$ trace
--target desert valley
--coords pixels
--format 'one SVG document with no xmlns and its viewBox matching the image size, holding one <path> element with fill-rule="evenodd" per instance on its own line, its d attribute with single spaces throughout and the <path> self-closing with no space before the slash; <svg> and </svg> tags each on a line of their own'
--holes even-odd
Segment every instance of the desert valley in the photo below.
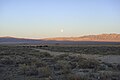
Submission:
<svg viewBox="0 0 120 80">
<path fill-rule="evenodd" d="M 120 0 L 0 0 L 0 80 L 120 80 Z"/>
<path fill-rule="evenodd" d="M 0 40 L 0 80 L 118 80 L 120 79 L 119 74 L 120 76 L 120 34 L 103 34 L 101 35 L 87 36 L 76 38 L 50 38 L 37 40 L 29 39 L 18 38 L 8 37 L 1 37 Z"/>
</svg>

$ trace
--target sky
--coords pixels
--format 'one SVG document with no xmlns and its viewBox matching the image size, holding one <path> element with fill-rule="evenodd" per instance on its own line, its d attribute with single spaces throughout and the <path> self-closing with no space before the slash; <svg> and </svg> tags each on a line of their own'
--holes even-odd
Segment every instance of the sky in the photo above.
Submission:
<svg viewBox="0 0 120 80">
<path fill-rule="evenodd" d="M 120 33 L 120 0 L 0 0 L 0 36 L 9 36 L 27 38 L 39 38 L 58 37 L 76 37 L 84 35 L 89 35 L 107 33 Z"/>
</svg>

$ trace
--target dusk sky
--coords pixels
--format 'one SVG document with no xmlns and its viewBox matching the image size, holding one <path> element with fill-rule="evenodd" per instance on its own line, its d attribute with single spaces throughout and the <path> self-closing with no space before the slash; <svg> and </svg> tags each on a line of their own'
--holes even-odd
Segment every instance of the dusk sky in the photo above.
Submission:
<svg viewBox="0 0 120 80">
<path fill-rule="evenodd" d="M 85 35 L 99 34 L 106 33 L 120 33 L 120 0 L 0 0 L 0 36 L 9 36 L 27 38 L 37 38 L 56 37 L 73 37 Z"/>
</svg>

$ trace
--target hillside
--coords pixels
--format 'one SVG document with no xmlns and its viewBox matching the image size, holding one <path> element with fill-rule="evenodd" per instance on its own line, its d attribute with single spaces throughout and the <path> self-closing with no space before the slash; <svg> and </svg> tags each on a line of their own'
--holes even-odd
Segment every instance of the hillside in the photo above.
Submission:
<svg viewBox="0 0 120 80">
<path fill-rule="evenodd" d="M 120 42 L 120 34 L 101 34 L 97 35 L 90 35 L 78 37 L 61 37 L 51 38 L 47 38 L 43 40 L 50 40 L 63 41 L 99 41 L 112 42 Z"/>
</svg>

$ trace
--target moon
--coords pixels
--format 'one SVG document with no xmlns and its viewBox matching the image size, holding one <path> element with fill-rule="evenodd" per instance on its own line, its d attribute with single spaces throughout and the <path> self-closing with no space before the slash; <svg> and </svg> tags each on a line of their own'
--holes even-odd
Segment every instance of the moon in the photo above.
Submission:
<svg viewBox="0 0 120 80">
<path fill-rule="evenodd" d="M 60 31 L 62 34 L 63 30 L 63 29 L 61 29 Z"/>
</svg>

